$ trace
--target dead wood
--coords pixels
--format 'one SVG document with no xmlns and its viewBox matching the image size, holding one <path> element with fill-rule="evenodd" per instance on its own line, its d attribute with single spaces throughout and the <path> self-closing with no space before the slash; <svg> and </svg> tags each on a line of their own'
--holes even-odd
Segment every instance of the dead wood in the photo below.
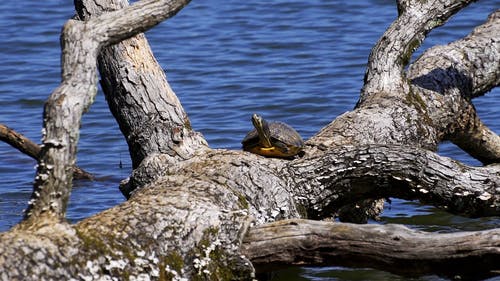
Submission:
<svg viewBox="0 0 500 281">
<path fill-rule="evenodd" d="M 105 48 L 147 29 L 180 10 L 188 1 L 141 1 L 129 7 L 123 1 L 76 1 L 80 20 L 70 20 L 63 29 L 63 82 L 52 94 L 46 106 L 44 144 L 31 203 L 25 221 L 0 236 L 0 265 L 9 279 L 120 278 L 250 280 L 259 272 L 267 270 L 266 258 L 281 266 L 295 258 L 313 264 L 367 265 L 391 271 L 401 265 L 414 264 L 406 273 L 417 274 L 434 272 L 450 276 L 497 271 L 500 252 L 497 230 L 437 235 L 418 232 L 395 226 L 354 226 L 350 224 L 291 220 L 301 218 L 325 218 L 341 213 L 343 208 L 364 199 L 379 199 L 388 196 L 422 200 L 457 213 L 477 216 L 500 215 L 499 166 L 470 167 L 434 153 L 439 142 L 452 138 L 462 129 L 477 133 L 477 117 L 469 98 L 498 84 L 497 79 L 475 79 L 471 69 L 461 71 L 472 83 L 452 82 L 458 79 L 445 80 L 445 92 L 432 87 L 435 77 L 427 73 L 443 68 L 442 62 L 430 62 L 418 67 L 430 54 L 425 54 L 406 72 L 407 59 L 429 31 L 471 1 L 398 1 L 399 17 L 382 37 L 370 55 L 365 84 L 355 109 L 338 117 L 307 142 L 304 157 L 290 161 L 266 158 L 240 151 L 210 149 L 201 135 L 191 129 L 187 116 L 152 55 L 143 36 L 135 37 L 110 48 Z M 112 111 L 129 143 L 134 170 L 122 189 L 130 199 L 126 202 L 73 225 L 64 222 L 66 204 L 71 188 L 71 174 L 68 170 L 74 163 L 81 114 L 91 105 L 97 84 L 96 60 L 102 77 L 102 84 Z M 495 13 L 462 42 L 464 48 L 478 48 L 478 57 L 495 61 L 475 65 L 494 78 L 498 70 L 497 41 L 484 39 L 497 33 L 499 21 Z M 498 137 L 491 135 L 468 151 L 486 163 L 498 161 Z M 304 249 L 292 256 L 279 254 L 296 249 L 280 236 L 281 231 L 290 233 L 290 241 L 299 246 L 317 246 L 317 251 Z M 467 272 L 462 268 L 465 263 L 477 264 L 479 260 L 487 261 Z M 439 259 L 433 259 L 431 255 L 438 247 L 445 249 Z M 388 243 L 396 244 L 397 252 L 384 252 Z M 361 208 L 364 217 L 377 214 Z M 453 247 L 445 247 L 450 240 L 461 243 Z M 415 240 L 431 248 L 414 247 Z M 268 244 L 268 254 L 258 249 Z M 470 90 L 471 85 L 483 90 Z M 77 57 L 68 54 L 83 54 Z"/>
<path fill-rule="evenodd" d="M 0 140 L 5 142 L 9 144 L 23 153 L 27 155 L 36 160 L 38 160 L 39 154 L 41 149 L 40 146 L 29 139 L 25 136 L 6 126 L 0 123 Z M 93 175 L 78 167 L 79 166 L 73 166 L 73 177 L 76 179 L 81 179 L 94 180 L 95 178 Z"/>
<path fill-rule="evenodd" d="M 496 276 L 500 269 L 500 258 L 498 251 L 500 244 L 500 229 L 495 229 L 477 232 L 444 233 L 438 234 L 412 230 L 400 225 L 365 225 L 305 220 L 284 220 L 252 228 L 242 244 L 242 253 L 249 258 L 257 269 L 262 272 L 292 265 L 309 266 L 329 264 L 343 266 L 377 268 L 397 274 L 409 276 L 431 274 L 441 274 L 450 278 L 481 279 Z"/>
</svg>

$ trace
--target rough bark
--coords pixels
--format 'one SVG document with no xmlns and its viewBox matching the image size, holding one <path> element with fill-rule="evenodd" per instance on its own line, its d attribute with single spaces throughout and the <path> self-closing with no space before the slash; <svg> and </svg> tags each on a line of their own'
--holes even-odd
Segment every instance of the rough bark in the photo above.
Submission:
<svg viewBox="0 0 500 281">
<path fill-rule="evenodd" d="M 301 184 L 293 185 L 282 178 L 283 161 L 275 159 L 262 161 L 262 157 L 237 151 L 215 150 L 197 157 L 196 161 L 186 161 L 172 174 L 163 176 L 140 189 L 125 203 L 80 222 L 71 228 L 65 224 L 48 224 L 27 229 L 24 225 L 0 236 L 0 259 L 6 261 L 1 265 L 11 278 L 39 274 L 52 266 L 58 270 L 49 276 L 77 276 L 97 279 L 105 276 L 128 277 L 147 275 L 157 278 L 164 276 L 194 279 L 252 279 L 254 266 L 261 271 L 259 262 L 253 264 L 252 259 L 256 256 L 241 257 L 250 249 L 246 245 L 241 253 L 239 246 L 249 228 L 278 220 L 301 217 L 301 212 L 306 216 L 307 210 L 294 203 L 302 193 L 293 195 L 295 190 Z M 445 260 L 426 261 L 435 266 L 440 263 L 449 262 L 451 270 L 463 262 L 473 262 L 478 259 L 498 259 L 500 253 L 495 236 L 484 236 L 484 240 L 491 237 L 490 243 L 479 244 L 472 240 L 465 240 L 463 247 L 478 247 L 476 252 L 448 255 Z M 382 164 L 374 167 L 373 174 L 384 173 L 387 165 L 396 167 L 402 158 L 396 147 L 390 146 L 379 150 L 375 147 L 366 150 L 366 154 L 360 154 L 362 160 L 371 153 L 374 159 L 384 158 L 387 151 L 397 150 L 386 160 L 380 159 Z M 426 198 L 427 194 L 438 192 L 412 191 L 410 187 L 390 188 L 379 187 L 382 196 L 398 196 L 408 194 L 414 198 Z M 325 154 L 317 167 L 325 167 L 324 163 L 336 158 L 342 166 L 357 159 L 348 159 L 357 152 L 357 148 L 348 148 L 344 157 L 340 150 Z M 382 251 L 373 257 L 379 260 L 387 260 L 385 264 L 374 264 L 381 270 L 395 271 L 400 261 L 396 258 L 388 260 L 386 252 Z M 366 228 L 364 236 L 381 238 L 380 232 L 391 233 L 395 230 L 393 226 L 380 226 L 376 228 Z M 430 235 L 420 237 L 431 248 L 450 242 L 447 236 L 441 237 Z M 316 167 L 304 166 L 302 159 L 286 163 L 312 175 Z M 371 196 L 360 190 L 353 190 L 353 186 L 345 185 L 344 195 L 340 191 L 330 197 L 355 194 L 361 196 Z M 374 238 L 363 242 L 367 251 L 377 246 L 380 241 Z M 358 240 L 359 232 L 351 231 L 342 236 L 347 240 Z M 420 250 L 406 243 L 408 247 L 404 253 L 409 256 L 418 254 Z M 360 252 L 357 244 L 344 249 L 352 255 Z M 311 206 L 311 214 L 319 213 L 315 206 L 323 207 L 328 205 L 318 200 L 317 204 Z M 345 170 L 345 179 L 349 178 L 359 167 Z M 493 270 L 498 263 L 484 263 L 486 269 Z M 415 235 L 410 230 L 393 235 Z M 482 236 L 483 232 L 472 232 L 469 237 Z M 328 260 L 328 264 L 345 264 L 336 260 Z M 446 175 L 440 181 L 454 183 Z M 394 181 L 408 182 L 400 173 L 400 177 Z M 9 259 L 27 261 L 22 263 L 10 263 Z M 446 274 L 463 274 L 458 271 L 450 270 Z M 51 263 L 40 263 L 41 259 L 50 259 Z M 421 272 L 412 272 L 422 274 L 431 269 L 422 268 Z M 498 202 L 498 191 L 493 197 Z M 435 156 L 422 150 L 422 154 Z M 326 206 L 322 212 L 328 214 Z M 469 195 L 477 200 L 477 195 Z M 28 245 L 21 241 L 31 241 Z M 321 173 L 316 179 L 322 179 Z M 393 246 L 385 244 L 388 249 Z M 303 183 L 305 191 L 308 187 Z"/>
<path fill-rule="evenodd" d="M 340 207 L 361 199 L 394 197 L 408 199 L 416 199 L 434 204 L 454 213 L 471 216 L 487 216 L 500 214 L 500 178 L 500 167 L 469 167 L 446 157 L 441 157 L 434 153 L 427 150 L 396 145 L 361 145 L 354 147 L 341 147 L 311 159 L 301 159 L 290 163 L 286 168 L 293 182 L 293 190 L 290 190 L 308 210 L 308 215 L 317 218 L 328 217 Z"/>
<path fill-rule="evenodd" d="M 25 217 L 36 221 L 40 216 L 48 217 L 52 220 L 59 220 L 64 218 L 67 204 L 72 184 L 72 176 L 71 169 L 74 165 L 81 117 L 91 104 L 97 92 L 97 74 L 96 63 L 98 54 L 103 47 L 116 43 L 155 25 L 179 11 L 188 2 L 182 1 L 142 1 L 136 5 L 113 12 L 109 12 L 106 16 L 83 22 L 70 19 L 63 28 L 61 39 L 62 51 L 62 81 L 60 85 L 51 95 L 45 104 L 44 113 L 44 126 L 40 156 L 34 188 Z"/>
<path fill-rule="evenodd" d="M 360 267 L 381 268 L 397 274 L 408 275 L 442 274 L 446 276 L 451 272 L 463 278 L 477 280 L 497 275 L 500 268 L 500 258 L 498 254 L 500 229 L 496 229 L 477 232 L 467 232 L 436 234 L 412 230 L 400 225 L 365 225 L 304 220 L 285 220 L 256 227 L 251 229 L 245 239 L 242 246 L 242 253 L 251 260 L 255 267 L 262 272 L 290 265 L 316 265 L 333 264 L 354 267 Z M 408 247 L 414 248 L 408 252 Z M 387 267 L 388 263 L 394 266 Z"/>
<path fill-rule="evenodd" d="M 377 199 L 389 196 L 423 200 L 457 213 L 479 216 L 500 214 L 500 166 L 470 167 L 433 153 L 439 142 L 452 136 L 463 128 L 477 132 L 477 127 L 464 126 L 477 117 L 466 93 L 479 93 L 498 84 L 498 56 L 489 57 L 492 63 L 471 64 L 483 70 L 463 70 L 463 75 L 487 74 L 496 79 L 472 79 L 479 90 L 470 90 L 470 84 L 455 79 L 439 81 L 426 74 L 443 68 L 443 62 L 425 62 L 429 54 L 424 54 L 407 73 L 403 70 L 412 51 L 436 24 L 433 20 L 437 15 L 440 24 L 470 1 L 399 1 L 400 16 L 376 45 L 370 57 L 365 86 L 357 106 L 353 111 L 338 117 L 308 141 L 304 157 L 292 161 L 266 158 L 240 151 L 217 150 L 208 148 L 201 135 L 191 129 L 185 113 L 151 54 L 144 38 L 140 36 L 99 53 L 103 48 L 144 30 L 178 11 L 187 3 L 171 1 L 141 1 L 128 8 L 123 2 L 99 1 L 76 2 L 81 21 L 69 20 L 63 31 L 63 82 L 46 104 L 44 146 L 33 197 L 26 220 L 0 236 L 0 266 L 6 279 L 136 279 L 148 277 L 155 279 L 176 279 L 250 280 L 259 272 L 270 269 L 263 263 L 267 257 L 274 264 L 294 263 L 291 258 L 314 264 L 367 265 L 394 272 L 398 266 L 414 263 L 407 273 L 418 274 L 433 272 L 453 276 L 498 271 L 500 248 L 497 230 L 441 235 L 426 234 L 394 226 L 359 226 L 295 220 L 272 223 L 281 220 L 304 218 L 325 218 L 333 216 L 345 206 L 363 199 Z M 79 131 L 69 124 L 79 124 L 82 112 L 91 104 L 96 86 L 96 59 L 103 78 L 102 85 L 111 108 L 129 145 L 135 169 L 122 190 L 131 198 L 126 202 L 73 225 L 64 222 L 65 203 L 71 188 L 71 175 L 66 168 L 73 163 Z M 500 30 L 498 16 L 494 14 L 480 27 L 461 44 L 495 53 L 488 45 L 498 46 L 498 41 L 484 39 Z M 492 150 L 493 157 L 481 156 L 485 163 L 497 162 L 498 146 L 493 145 L 499 139 L 491 135 L 477 151 Z M 320 249 L 290 254 L 295 249 L 279 235 L 288 230 L 295 246 L 317 246 Z M 435 84 L 456 90 L 442 92 L 422 86 Z M 480 259 L 486 261 L 466 273 L 462 264 L 477 264 Z M 443 248 L 439 259 L 430 259 L 430 252 Z M 451 241 L 461 242 L 454 248 L 445 246 Z M 401 251 L 389 252 L 395 244 Z M 271 252 L 258 251 L 262 245 Z M 417 241 L 427 249 L 415 247 Z M 70 53 L 82 56 L 66 56 Z"/>
<path fill-rule="evenodd" d="M 500 39 L 500 9 L 490 15 L 486 23 L 475 28 L 468 36 L 444 46 L 436 46 L 426 51 L 416 62 L 412 64 L 408 72 L 408 77 L 412 82 L 414 92 L 418 92 L 420 98 L 424 101 L 426 114 L 429 121 L 440 133 L 440 140 L 450 140 L 465 151 L 485 164 L 496 163 L 500 162 L 500 137 L 484 125 L 477 115 L 475 109 L 470 100 L 484 94 L 500 84 Z"/>
<path fill-rule="evenodd" d="M 111 111 L 117 121 L 129 147 L 133 168 L 137 167 L 146 156 L 156 153 L 167 154 L 171 156 L 173 162 L 192 157 L 194 152 L 207 146 L 205 139 L 198 133 L 192 130 L 189 119 L 180 102 L 168 83 L 164 71 L 154 57 L 144 34 L 140 34 L 108 47 L 102 51 L 98 61 L 99 69 L 101 76 L 101 85 L 103 89 Z M 75 1 L 79 18 L 85 20 L 101 15 L 102 13 L 120 9 L 128 5 L 127 0 L 115 0 L 103 5 L 96 5 L 94 1 Z"/>
<path fill-rule="evenodd" d="M 399 18 L 391 25 L 374 47 L 370 56 L 360 99 L 354 110 L 338 117 L 307 142 L 320 150 L 336 146 L 375 143 L 390 143 L 422 147 L 435 152 L 439 143 L 445 140 L 451 140 L 471 155 L 486 164 L 499 162 L 500 140 L 498 136 L 481 123 L 470 100 L 470 87 L 462 75 L 452 73 L 441 75 L 435 79 L 426 75 L 430 70 L 439 71 L 446 64 L 441 60 L 428 60 L 429 53 L 425 53 L 412 65 L 410 74 L 404 71 L 414 50 L 418 47 L 430 29 L 443 24 L 447 18 L 471 1 L 430 1 L 414 3 L 410 1 L 399 1 Z M 470 50 L 465 64 L 479 66 L 466 74 L 471 77 L 477 75 L 485 79 L 477 79 L 476 87 L 486 90 L 498 85 L 498 54 L 499 44 L 497 38 L 499 23 L 495 12 L 490 17 L 488 21 L 467 37 L 453 43 L 456 49 Z M 350 207 L 342 214 L 347 214 L 347 220 L 367 220 L 360 217 L 352 217 L 355 208 Z M 437 91 L 417 87 L 419 83 L 435 83 Z M 413 77 L 420 77 L 427 82 L 419 81 Z M 450 89 L 446 93 L 438 89 Z M 453 79 L 446 79 L 450 74 Z M 489 61 L 482 65 L 481 61 Z M 445 55 L 448 50 L 442 50 Z M 358 206 L 366 203 L 360 202 Z"/>
</svg>

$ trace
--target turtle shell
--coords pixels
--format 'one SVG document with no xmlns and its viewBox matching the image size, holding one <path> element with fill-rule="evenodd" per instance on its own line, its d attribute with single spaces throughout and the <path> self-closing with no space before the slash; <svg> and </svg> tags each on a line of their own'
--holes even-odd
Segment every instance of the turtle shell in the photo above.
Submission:
<svg viewBox="0 0 500 281">
<path fill-rule="evenodd" d="M 242 142 L 243 150 L 257 154 L 270 157 L 281 157 L 286 158 L 295 156 L 302 150 L 304 143 L 299 133 L 290 126 L 282 122 L 273 121 L 275 122 L 268 122 L 272 147 L 264 147 L 259 137 L 257 130 L 254 129 L 248 133 Z"/>
</svg>

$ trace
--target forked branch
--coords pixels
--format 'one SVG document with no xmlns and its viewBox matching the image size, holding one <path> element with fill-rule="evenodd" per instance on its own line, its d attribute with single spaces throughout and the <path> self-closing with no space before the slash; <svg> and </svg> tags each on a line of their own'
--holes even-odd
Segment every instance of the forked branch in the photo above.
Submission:
<svg viewBox="0 0 500 281">
<path fill-rule="evenodd" d="M 139 34 L 133 37 L 103 49 L 99 55 L 98 62 L 102 88 L 111 111 L 124 135 L 128 145 L 133 168 L 137 168 L 146 157 L 153 154 L 162 154 L 171 156 L 171 167 L 178 161 L 189 158 L 199 149 L 207 148 L 207 144 L 203 136 L 192 129 L 189 119 L 179 100 L 170 86 L 167 80 L 163 69 L 156 60 L 144 35 Z M 81 1 L 75 1 L 79 18 L 85 20 L 95 18 L 104 13 L 125 8 L 129 3 L 125 0 L 106 1 L 101 5 L 95 5 L 94 1 Z"/>
<path fill-rule="evenodd" d="M 464 1 L 444 0 L 423 1 L 413 0 L 399 0 L 398 4 L 399 16 L 397 20 L 393 22 L 373 48 L 369 57 L 368 64 L 365 76 L 365 82 L 363 87 L 358 105 L 365 103 L 370 96 L 381 94 L 395 96 L 400 96 L 408 92 L 409 86 L 403 72 L 404 68 L 408 63 L 413 53 L 421 44 L 428 32 L 434 28 L 445 23 L 448 18 L 473 1 L 471 0 Z"/>
<path fill-rule="evenodd" d="M 67 204 L 72 184 L 72 176 L 71 169 L 75 162 L 80 123 L 82 115 L 91 106 L 97 91 L 97 73 L 96 64 L 98 53 L 103 47 L 118 42 L 151 28 L 163 20 L 174 15 L 190 1 L 155 1 L 151 0 L 139 2 L 131 6 L 85 22 L 70 20 L 65 25 L 62 36 L 62 81 L 60 85 L 51 95 L 45 105 L 44 118 L 44 132 L 42 140 L 42 148 L 34 188 L 25 217 L 29 222 L 34 223 L 43 216 L 56 221 L 64 218 Z"/>
<path fill-rule="evenodd" d="M 486 22 L 478 26 L 466 37 L 446 45 L 436 46 L 425 51 L 409 68 L 408 77 L 411 81 L 415 92 L 419 92 L 422 99 L 426 105 L 427 116 L 435 126 L 441 128 L 442 138 L 450 140 L 469 154 L 485 164 L 500 163 L 500 137 L 481 121 L 471 101 L 474 98 L 482 95 L 500 84 L 500 9 L 490 15 Z"/>
</svg>

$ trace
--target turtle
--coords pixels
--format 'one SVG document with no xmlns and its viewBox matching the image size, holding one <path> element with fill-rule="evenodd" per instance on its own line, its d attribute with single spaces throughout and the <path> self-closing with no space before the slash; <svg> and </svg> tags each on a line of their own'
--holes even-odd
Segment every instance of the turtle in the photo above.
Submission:
<svg viewBox="0 0 500 281">
<path fill-rule="evenodd" d="M 255 128 L 246 135 L 242 142 L 243 150 L 246 151 L 268 157 L 287 158 L 292 158 L 302 152 L 304 144 L 303 139 L 297 131 L 285 123 L 276 121 L 268 122 L 259 115 L 254 113 L 251 120 Z"/>
</svg>

